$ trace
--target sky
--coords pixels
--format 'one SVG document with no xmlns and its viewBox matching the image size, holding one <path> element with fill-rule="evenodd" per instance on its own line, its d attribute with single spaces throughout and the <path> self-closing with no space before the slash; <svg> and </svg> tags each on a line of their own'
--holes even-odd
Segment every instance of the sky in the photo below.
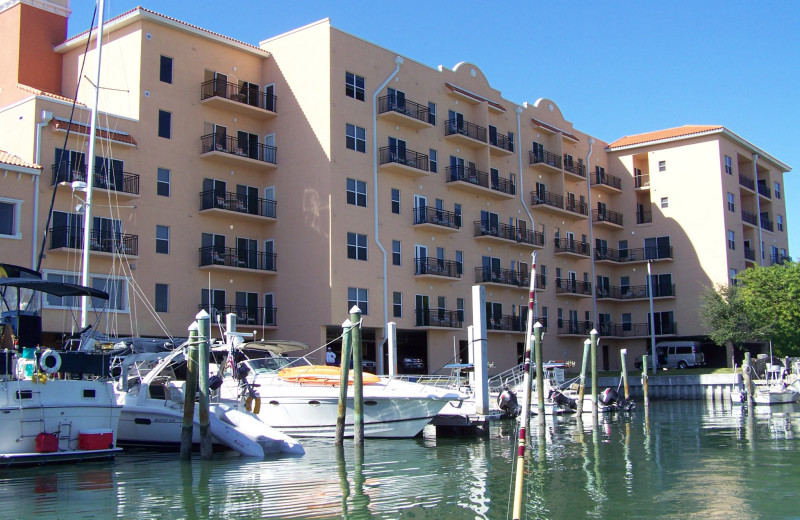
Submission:
<svg viewBox="0 0 800 520">
<path fill-rule="evenodd" d="M 606 1 L 429 1 L 381 2 L 377 1 L 247 0 L 224 2 L 205 0 L 105 0 L 106 19 L 139 6 L 251 44 L 327 17 L 334 27 L 428 66 L 451 68 L 462 60 L 476 64 L 505 99 L 518 104 L 548 97 L 556 102 L 564 115 L 578 129 L 609 143 L 623 136 L 690 124 L 721 125 L 794 169 L 783 177 L 791 257 L 800 258 L 800 45 L 800 1 L 745 2 L 740 0 Z M 70 0 L 69 36 L 90 28 L 95 0 Z"/>
</svg>

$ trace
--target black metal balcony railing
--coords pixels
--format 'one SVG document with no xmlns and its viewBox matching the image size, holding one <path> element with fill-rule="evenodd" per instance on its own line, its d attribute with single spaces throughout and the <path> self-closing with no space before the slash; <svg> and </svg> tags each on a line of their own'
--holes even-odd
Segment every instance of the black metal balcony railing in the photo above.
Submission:
<svg viewBox="0 0 800 520">
<path fill-rule="evenodd" d="M 650 178 L 649 174 L 639 174 L 634 176 L 634 184 L 635 188 L 642 188 L 650 186 Z"/>
<path fill-rule="evenodd" d="M 493 225 L 488 221 L 474 221 L 474 237 L 485 236 L 491 236 L 522 243 L 538 246 L 544 246 L 544 233 L 528 230 L 520 230 L 519 228 L 503 223 L 498 223 Z"/>
<path fill-rule="evenodd" d="M 648 323 L 627 323 L 623 324 L 603 323 L 597 327 L 599 336 L 604 337 L 646 337 L 650 336 L 650 327 Z M 677 322 L 670 324 L 656 324 L 655 331 L 655 336 L 668 335 L 673 335 L 677 334 Z"/>
<path fill-rule="evenodd" d="M 458 328 L 462 328 L 463 324 L 463 312 L 458 310 L 430 309 L 415 309 L 415 326 L 420 327 L 427 327 L 431 326 L 435 327 Z"/>
<path fill-rule="evenodd" d="M 139 175 L 125 172 L 104 171 L 98 172 L 96 171 L 92 179 L 94 188 L 102 189 L 135 195 L 139 195 Z M 56 164 L 52 166 L 52 186 L 62 182 L 69 183 L 76 181 L 87 182 L 86 165 L 79 167 L 71 167 L 66 162 L 60 165 Z"/>
<path fill-rule="evenodd" d="M 765 182 L 760 180 L 757 186 L 757 190 L 759 194 L 768 198 L 771 198 L 771 189 L 767 186 Z"/>
<path fill-rule="evenodd" d="M 201 210 L 214 209 L 214 208 L 271 218 L 276 218 L 276 201 L 268 199 L 264 199 L 256 197 L 249 197 L 229 192 L 222 193 L 211 190 L 200 193 L 201 205 Z"/>
<path fill-rule="evenodd" d="M 669 259 L 673 259 L 672 246 L 655 246 L 644 248 L 635 248 L 620 250 L 609 248 L 595 248 L 595 260 L 600 261 L 605 260 L 622 263 L 631 262 L 637 262 L 650 260 Z"/>
<path fill-rule="evenodd" d="M 519 316 L 513 315 L 502 315 L 498 316 L 486 315 L 486 326 L 487 330 L 494 331 L 521 332 L 527 332 L 527 322 Z"/>
<path fill-rule="evenodd" d="M 748 248 L 744 248 L 744 255 L 745 259 L 750 261 L 755 262 L 756 255 L 756 251 L 754 249 Z"/>
<path fill-rule="evenodd" d="M 515 195 L 515 184 L 508 178 L 503 178 L 498 176 L 495 180 L 489 173 L 480 171 L 476 169 L 463 166 L 448 166 L 446 169 L 446 182 L 450 182 L 461 181 L 466 182 L 511 195 Z"/>
<path fill-rule="evenodd" d="M 217 151 L 241 157 L 254 159 L 259 161 L 276 164 L 277 147 L 260 144 L 252 147 L 247 139 L 240 140 L 235 137 L 222 134 L 213 133 L 201 136 L 201 153 L 205 154 L 210 152 Z"/>
<path fill-rule="evenodd" d="M 429 162 L 428 155 L 417 152 L 409 149 L 401 150 L 388 146 L 379 149 L 379 165 L 394 163 L 409 166 L 413 168 L 419 169 L 427 172 L 429 168 Z"/>
<path fill-rule="evenodd" d="M 429 123 L 429 111 L 428 107 L 406 99 L 398 99 L 397 95 L 388 95 L 378 98 L 378 113 L 381 114 L 388 112 L 397 112 L 426 123 Z"/>
<path fill-rule="evenodd" d="M 217 316 L 222 316 L 223 323 L 226 315 L 231 313 L 235 314 L 239 325 L 277 326 L 277 309 L 273 307 L 241 306 L 231 305 L 217 305 L 210 307 L 207 305 L 199 304 L 197 310 L 206 310 L 211 317 L 212 322 L 216 322 Z"/>
<path fill-rule="evenodd" d="M 627 300 L 644 299 L 649 298 L 649 285 L 636 285 L 632 286 L 597 286 L 596 293 L 597 298 L 602 298 L 618 300 Z M 675 290 L 675 284 L 665 284 L 653 283 L 653 298 L 673 297 L 676 295 Z"/>
<path fill-rule="evenodd" d="M 499 268 L 491 268 L 477 267 L 475 270 L 475 283 L 493 283 L 518 287 L 528 287 L 530 282 L 530 274 L 517 272 L 512 270 Z"/>
<path fill-rule="evenodd" d="M 755 180 L 742 174 L 739 174 L 739 184 L 753 191 L 755 191 Z"/>
<path fill-rule="evenodd" d="M 566 198 L 562 195 L 547 191 L 531 191 L 531 206 L 545 205 L 568 211 L 586 216 L 588 215 L 588 205 L 582 201 L 570 198 Z"/>
<path fill-rule="evenodd" d="M 652 210 L 637 209 L 636 214 L 637 224 L 643 224 L 652 222 Z"/>
<path fill-rule="evenodd" d="M 758 226 L 758 216 L 755 214 L 745 210 L 742 210 L 741 217 L 744 222 L 748 223 L 754 226 Z"/>
<path fill-rule="evenodd" d="M 496 147 L 501 148 L 509 152 L 514 152 L 514 145 L 512 141 L 505 135 L 501 134 L 492 135 L 490 134 L 489 144 Z"/>
<path fill-rule="evenodd" d="M 771 266 L 772 265 L 779 264 L 783 264 L 792 260 L 790 256 L 777 254 L 775 255 L 770 255 Z"/>
<path fill-rule="evenodd" d="M 559 320 L 558 321 L 557 333 L 560 334 L 589 335 L 589 334 L 593 328 L 593 322 L 589 321 Z"/>
<path fill-rule="evenodd" d="M 434 257 L 418 257 L 414 259 L 415 275 L 433 275 L 454 278 L 460 278 L 462 267 L 456 262 L 452 260 L 439 259 Z"/>
<path fill-rule="evenodd" d="M 563 168 L 565 171 L 583 178 L 585 179 L 587 175 L 585 165 L 571 161 L 568 161 L 565 156 L 563 163 L 564 164 Z"/>
<path fill-rule="evenodd" d="M 209 246 L 199 248 L 200 257 L 199 266 L 220 266 L 235 267 L 263 271 L 276 271 L 276 254 L 272 253 L 260 252 L 256 250 L 229 248 L 223 247 Z"/>
<path fill-rule="evenodd" d="M 463 121 L 459 124 L 458 120 L 452 119 L 445 122 L 445 135 L 463 135 L 484 143 L 487 143 L 487 130 L 483 127 L 467 121 Z"/>
<path fill-rule="evenodd" d="M 138 235 L 110 232 L 112 233 L 103 232 L 93 229 L 90 234 L 89 246 L 91 251 L 96 252 L 124 254 L 134 256 L 138 256 Z M 50 249 L 66 248 L 83 250 L 84 229 L 64 226 L 50 228 Z"/>
<path fill-rule="evenodd" d="M 460 229 L 462 223 L 462 219 L 461 215 L 451 211 L 429 207 L 416 207 L 413 211 L 413 224 L 433 224 L 444 227 L 454 229 Z"/>
<path fill-rule="evenodd" d="M 570 294 L 590 296 L 592 295 L 592 286 L 591 282 L 573 280 L 556 278 L 556 283 L 555 285 L 557 294 Z"/>
<path fill-rule="evenodd" d="M 586 242 L 579 242 L 573 239 L 565 238 L 558 238 L 554 238 L 555 253 L 572 253 L 584 256 L 590 256 L 590 244 Z"/>
<path fill-rule="evenodd" d="M 544 164 L 561 169 L 562 157 L 545 150 L 529 150 L 529 165 Z"/>
<path fill-rule="evenodd" d="M 621 178 L 604 172 L 595 172 L 591 177 L 591 185 L 603 185 L 611 187 L 621 191 Z"/>
<path fill-rule="evenodd" d="M 237 84 L 214 79 L 203 82 L 201 85 L 201 101 L 213 97 L 220 97 L 273 112 L 277 112 L 277 97 L 256 89 L 246 88 Z"/>
<path fill-rule="evenodd" d="M 761 228 L 770 231 L 774 231 L 773 227 L 773 223 L 769 218 L 768 216 L 764 215 L 763 214 L 760 218 Z"/>
<path fill-rule="evenodd" d="M 596 209 L 597 210 L 592 210 L 592 222 L 608 222 L 615 225 L 623 226 L 623 214 L 614 211 L 606 209 L 601 211 Z"/>
</svg>

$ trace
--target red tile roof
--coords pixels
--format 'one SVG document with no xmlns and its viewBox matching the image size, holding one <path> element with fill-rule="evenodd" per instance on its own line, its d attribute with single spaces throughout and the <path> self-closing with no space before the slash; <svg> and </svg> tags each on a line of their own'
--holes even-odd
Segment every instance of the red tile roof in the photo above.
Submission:
<svg viewBox="0 0 800 520">
<path fill-rule="evenodd" d="M 623 137 L 607 145 L 609 149 L 650 143 L 667 139 L 682 138 L 686 138 L 705 133 L 724 130 L 724 127 L 719 125 L 684 125 L 684 126 Z"/>
<path fill-rule="evenodd" d="M 62 101 L 66 101 L 72 103 L 73 99 L 56 94 L 48 92 L 25 85 L 17 83 L 17 87 L 21 90 L 35 94 L 35 95 L 47 97 Z M 86 105 L 82 103 L 78 102 L 77 105 L 85 107 Z"/>
<path fill-rule="evenodd" d="M 124 132 L 117 131 L 98 128 L 96 132 L 97 137 L 103 139 L 109 139 L 121 143 L 137 146 L 138 144 L 132 136 Z M 71 123 L 60 119 L 54 118 L 52 124 L 56 130 L 67 131 L 68 128 L 70 132 L 82 134 L 88 136 L 90 135 L 90 127 L 80 123 Z"/>
<path fill-rule="evenodd" d="M 41 166 L 34 163 L 28 162 L 22 159 L 17 156 L 2 150 L 0 150 L 0 166 L 2 164 L 20 167 L 34 169 L 41 169 Z"/>
</svg>

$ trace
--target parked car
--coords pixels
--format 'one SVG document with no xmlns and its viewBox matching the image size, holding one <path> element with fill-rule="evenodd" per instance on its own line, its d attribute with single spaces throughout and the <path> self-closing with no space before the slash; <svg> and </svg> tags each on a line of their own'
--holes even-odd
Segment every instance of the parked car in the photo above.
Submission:
<svg viewBox="0 0 800 520">
<path fill-rule="evenodd" d="M 373 373 L 375 373 L 377 366 L 375 361 L 363 359 L 362 362 L 362 366 L 363 370 Z"/>
<path fill-rule="evenodd" d="M 407 357 L 403 359 L 401 365 L 404 372 L 409 373 L 425 373 L 425 366 L 424 361 L 420 358 L 415 358 Z"/>
<path fill-rule="evenodd" d="M 704 354 L 700 350 L 698 342 L 692 341 L 670 341 L 656 343 L 657 368 L 675 368 L 684 369 L 689 367 L 704 366 L 705 362 Z M 642 362 L 641 355 L 635 358 L 634 365 L 637 369 L 642 369 Z"/>
</svg>

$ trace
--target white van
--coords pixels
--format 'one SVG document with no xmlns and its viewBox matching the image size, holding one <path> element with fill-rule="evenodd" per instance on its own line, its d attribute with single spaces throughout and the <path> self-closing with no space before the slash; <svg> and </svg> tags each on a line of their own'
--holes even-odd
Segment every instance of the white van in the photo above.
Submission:
<svg viewBox="0 0 800 520">
<path fill-rule="evenodd" d="M 682 369 L 690 367 L 705 366 L 704 354 L 700 350 L 699 342 L 693 341 L 661 341 L 656 344 L 657 364 L 659 368 L 678 368 Z M 637 357 L 635 361 L 635 365 L 637 369 L 641 369 L 641 358 Z"/>
</svg>

